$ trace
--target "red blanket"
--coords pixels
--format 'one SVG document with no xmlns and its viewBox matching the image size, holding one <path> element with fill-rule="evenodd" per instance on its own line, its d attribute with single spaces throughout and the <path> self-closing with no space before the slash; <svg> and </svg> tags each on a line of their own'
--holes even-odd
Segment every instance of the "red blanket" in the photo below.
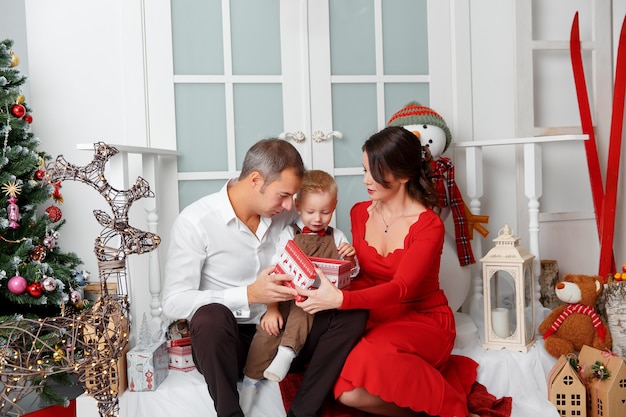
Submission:
<svg viewBox="0 0 626 417">
<path fill-rule="evenodd" d="M 468 397 L 468 406 L 471 413 L 476 414 L 482 417 L 510 417 L 512 409 L 512 397 L 505 397 L 498 399 L 487 391 L 486 387 L 479 383 L 475 382 Z M 345 406 L 329 398 L 322 407 L 321 417 L 375 417 L 370 414 Z M 287 377 L 280 383 L 280 387 L 285 410 L 289 410 L 296 392 L 302 380 L 304 372 L 295 372 L 287 375 Z"/>
</svg>

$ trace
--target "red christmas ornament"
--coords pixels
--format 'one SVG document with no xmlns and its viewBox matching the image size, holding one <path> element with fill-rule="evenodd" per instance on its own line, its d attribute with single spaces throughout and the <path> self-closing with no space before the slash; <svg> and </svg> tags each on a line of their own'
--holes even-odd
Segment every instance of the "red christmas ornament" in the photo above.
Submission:
<svg viewBox="0 0 626 417">
<path fill-rule="evenodd" d="M 27 287 L 27 291 L 32 297 L 37 298 L 41 297 L 41 296 L 43 292 L 43 288 L 40 283 L 32 283 Z"/>
<path fill-rule="evenodd" d="M 45 210 L 49 217 L 53 222 L 58 222 L 62 217 L 62 213 L 60 208 L 56 206 L 50 206 Z"/>
<path fill-rule="evenodd" d="M 29 124 L 31 124 L 33 120 L 32 116 L 28 114 L 27 114 L 23 117 L 24 121 L 25 121 Z"/>
<path fill-rule="evenodd" d="M 21 104 L 15 104 L 11 107 L 11 111 L 10 109 L 12 115 L 18 118 L 22 118 L 26 113 L 26 108 Z"/>
<path fill-rule="evenodd" d="M 35 174 L 35 176 L 38 180 L 42 180 L 45 176 L 46 172 L 44 170 L 40 169 L 38 169 Z"/>
</svg>

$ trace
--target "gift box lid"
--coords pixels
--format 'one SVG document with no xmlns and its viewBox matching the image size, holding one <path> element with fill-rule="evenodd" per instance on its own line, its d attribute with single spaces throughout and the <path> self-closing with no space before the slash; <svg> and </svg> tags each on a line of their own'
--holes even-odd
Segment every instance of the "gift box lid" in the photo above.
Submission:
<svg viewBox="0 0 626 417">
<path fill-rule="evenodd" d="M 183 355 L 191 354 L 192 353 L 192 349 L 191 345 L 187 345 L 183 346 L 172 346 L 167 349 L 170 354 Z"/>
<path fill-rule="evenodd" d="M 191 344 L 191 338 L 189 337 L 184 337 L 184 338 L 169 340 L 166 341 L 167 345 L 168 348 L 176 346 L 190 346 Z"/>
<path fill-rule="evenodd" d="M 325 269 L 323 268 L 334 270 L 338 270 L 340 274 L 345 272 L 349 272 L 351 268 L 351 262 L 339 259 L 328 258 L 314 257 L 308 257 L 314 265 L 320 268 Z"/>
</svg>

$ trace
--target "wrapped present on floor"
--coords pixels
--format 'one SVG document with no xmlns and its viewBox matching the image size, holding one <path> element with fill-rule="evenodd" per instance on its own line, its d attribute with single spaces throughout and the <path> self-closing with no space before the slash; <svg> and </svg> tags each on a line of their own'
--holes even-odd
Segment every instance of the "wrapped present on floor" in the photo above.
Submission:
<svg viewBox="0 0 626 417">
<path fill-rule="evenodd" d="M 169 369 L 180 370 L 186 372 L 192 371 L 195 367 L 193 360 L 192 353 L 192 349 L 191 345 L 185 345 L 183 346 L 172 346 L 168 348 L 169 358 Z"/>
<path fill-rule="evenodd" d="M 168 374 L 169 358 L 166 342 L 160 342 L 149 345 L 139 345 L 130 350 L 127 354 L 127 380 L 129 391 L 155 391 Z"/>
<path fill-rule="evenodd" d="M 347 288 L 350 284 L 351 262 L 342 260 L 328 258 L 310 257 L 311 262 L 318 268 L 322 270 L 322 271 L 331 282 L 332 283 L 339 288 Z M 312 287 L 319 288 L 319 276 Z"/>
<path fill-rule="evenodd" d="M 588 417 L 622 416 L 626 416 L 626 364 L 623 359 L 617 355 L 609 351 L 602 351 L 584 344 L 578 356 L 579 365 L 582 370 L 583 378 L 586 382 L 589 401 L 589 410 Z"/>
</svg>

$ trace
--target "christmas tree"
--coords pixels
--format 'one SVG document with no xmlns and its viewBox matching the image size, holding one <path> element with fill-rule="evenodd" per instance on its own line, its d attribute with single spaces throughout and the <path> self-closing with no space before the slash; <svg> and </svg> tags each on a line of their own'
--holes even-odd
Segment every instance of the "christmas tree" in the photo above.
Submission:
<svg viewBox="0 0 626 417">
<path fill-rule="evenodd" d="M 40 142 L 30 130 L 33 118 L 20 89 L 27 79 L 18 71 L 19 57 L 12 51 L 13 41 L 5 40 L 0 43 L 0 140 L 3 144 L 0 159 L 0 324 L 19 322 L 25 318 L 31 319 L 67 315 L 83 307 L 77 277 L 81 277 L 76 268 L 82 263 L 76 254 L 62 252 L 56 242 L 59 236 L 59 230 L 66 220 L 61 220 L 61 211 L 56 203 L 61 203 L 60 184 L 48 184 L 45 180 L 45 164 L 52 158 L 38 148 Z M 0 327 L 0 348 L 8 346 L 10 337 Z M 46 334 L 38 334 L 38 340 L 45 340 Z M 31 386 L 40 384 L 40 381 L 30 381 Z M 59 339 L 59 335 L 50 335 L 51 338 Z M 0 360 L 4 356 L 0 351 Z"/>
<path fill-rule="evenodd" d="M 39 206 L 50 201 L 51 195 L 60 199 L 59 186 L 45 184 L 45 162 L 51 159 L 49 155 L 37 149 L 40 143 L 29 128 L 33 119 L 20 89 L 26 80 L 16 68 L 20 58 L 11 50 L 12 40 L 4 40 L 0 45 L 0 138 L 3 142 L 2 153 L 0 157 L 0 188 L 2 192 L 0 198 L 0 316 L 15 314 L 48 316 L 59 315 L 63 302 L 71 306 L 72 296 L 76 302 L 78 295 L 72 293 L 79 285 L 74 278 L 77 266 L 82 263 L 74 253 L 63 253 L 56 244 L 60 228 L 66 220 L 60 220 L 61 212 L 57 205 L 52 204 L 43 212 Z"/>
</svg>

